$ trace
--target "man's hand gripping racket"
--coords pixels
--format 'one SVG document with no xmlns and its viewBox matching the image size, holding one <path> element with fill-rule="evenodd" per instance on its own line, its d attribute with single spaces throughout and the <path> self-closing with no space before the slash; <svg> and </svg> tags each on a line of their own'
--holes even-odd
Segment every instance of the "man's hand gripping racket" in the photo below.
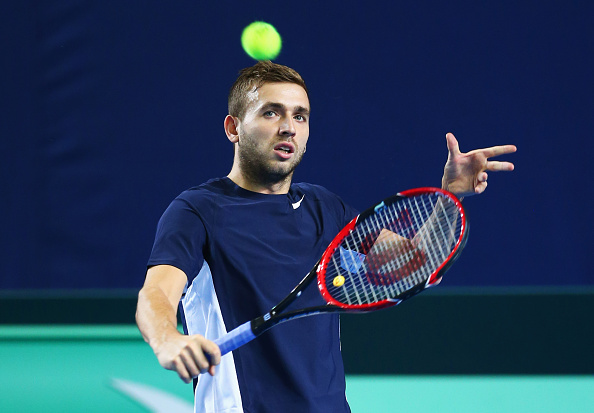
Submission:
<svg viewBox="0 0 594 413">
<path fill-rule="evenodd" d="M 440 282 L 443 275 L 461 253 L 468 237 L 468 226 L 465 213 L 459 200 L 449 192 L 435 188 L 420 188 L 406 191 L 388 198 L 363 212 L 342 229 L 329 245 L 316 265 L 294 289 L 289 295 L 267 313 L 243 324 L 214 341 L 219 347 L 223 355 L 247 343 L 275 325 L 295 318 L 329 312 L 363 312 L 376 310 L 395 305 Z M 316 279 L 319 290 L 327 304 L 283 313 L 286 308 Z"/>
</svg>

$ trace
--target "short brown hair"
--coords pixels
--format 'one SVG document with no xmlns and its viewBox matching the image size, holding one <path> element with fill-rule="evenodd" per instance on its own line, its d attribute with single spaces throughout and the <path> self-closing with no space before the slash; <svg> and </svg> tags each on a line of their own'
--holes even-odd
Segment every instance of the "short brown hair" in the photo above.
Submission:
<svg viewBox="0 0 594 413">
<path fill-rule="evenodd" d="M 265 83 L 275 83 L 284 82 L 293 83 L 302 87 L 308 95 L 308 91 L 304 81 L 297 71 L 288 67 L 268 61 L 260 61 L 252 66 L 241 70 L 238 77 L 230 89 L 228 100 L 228 110 L 230 115 L 242 119 L 246 112 L 248 104 L 247 94 L 258 89 Z"/>
</svg>

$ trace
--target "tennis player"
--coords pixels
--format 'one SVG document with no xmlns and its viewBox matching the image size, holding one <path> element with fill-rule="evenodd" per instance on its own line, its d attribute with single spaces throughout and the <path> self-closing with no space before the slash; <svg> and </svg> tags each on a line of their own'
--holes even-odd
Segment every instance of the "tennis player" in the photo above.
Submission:
<svg viewBox="0 0 594 413">
<path fill-rule="evenodd" d="M 338 315 L 332 314 L 304 318 L 280 325 L 253 341 L 221 358 L 218 346 L 211 341 L 250 319 L 265 313 L 291 290 L 312 267 L 330 241 L 358 212 L 321 186 L 292 182 L 293 173 L 305 153 L 309 135 L 310 103 L 306 86 L 300 75 L 290 68 L 269 62 L 260 62 L 241 71 L 229 94 L 229 113 L 223 122 L 226 135 L 234 147 L 234 160 L 229 176 L 214 179 L 184 192 L 173 201 L 160 219 L 144 285 L 139 294 L 136 319 L 140 330 L 164 368 L 175 371 L 184 382 L 195 380 L 195 412 L 257 413 L 350 412 L 345 395 L 345 378 L 340 346 Z M 503 145 L 461 154 L 456 138 L 450 133 L 445 136 L 449 153 L 441 185 L 461 197 L 481 193 L 487 188 L 487 171 L 512 171 L 512 163 L 492 161 L 488 158 L 516 151 L 513 145 Z M 324 304 L 315 289 L 308 289 L 300 299 L 302 307 Z M 179 304 L 185 335 L 178 333 L 176 318 Z"/>
</svg>

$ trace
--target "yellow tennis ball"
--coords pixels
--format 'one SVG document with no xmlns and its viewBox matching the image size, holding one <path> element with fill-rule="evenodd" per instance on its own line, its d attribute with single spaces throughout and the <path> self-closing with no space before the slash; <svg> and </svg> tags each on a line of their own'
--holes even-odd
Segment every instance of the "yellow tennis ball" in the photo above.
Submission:
<svg viewBox="0 0 594 413">
<path fill-rule="evenodd" d="M 337 275 L 333 280 L 333 284 L 335 287 L 339 287 L 343 285 L 345 282 L 345 277 L 340 275 Z"/>
<path fill-rule="evenodd" d="M 280 52 L 282 44 L 282 40 L 278 32 L 271 24 L 260 21 L 256 21 L 247 26 L 243 31 L 241 38 L 242 47 L 249 56 L 257 60 L 271 60 L 277 57 Z"/>
</svg>

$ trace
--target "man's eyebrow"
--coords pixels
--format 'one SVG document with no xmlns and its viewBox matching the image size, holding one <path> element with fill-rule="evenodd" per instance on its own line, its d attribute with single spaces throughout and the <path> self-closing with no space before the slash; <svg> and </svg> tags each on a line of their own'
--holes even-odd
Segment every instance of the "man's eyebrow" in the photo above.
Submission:
<svg viewBox="0 0 594 413">
<path fill-rule="evenodd" d="M 266 102 L 261 106 L 261 110 L 278 109 L 282 109 L 286 108 L 282 104 L 274 102 Z"/>
<path fill-rule="evenodd" d="M 260 110 L 263 111 L 273 109 L 284 110 L 286 109 L 285 105 L 282 104 L 277 102 L 265 102 L 262 106 Z M 294 112 L 299 113 L 306 115 L 310 115 L 310 111 L 308 108 L 298 105 L 300 106 L 295 106 L 293 109 Z"/>
<path fill-rule="evenodd" d="M 294 108 L 294 112 L 309 116 L 310 114 L 310 109 L 302 106 L 297 106 Z"/>
</svg>

